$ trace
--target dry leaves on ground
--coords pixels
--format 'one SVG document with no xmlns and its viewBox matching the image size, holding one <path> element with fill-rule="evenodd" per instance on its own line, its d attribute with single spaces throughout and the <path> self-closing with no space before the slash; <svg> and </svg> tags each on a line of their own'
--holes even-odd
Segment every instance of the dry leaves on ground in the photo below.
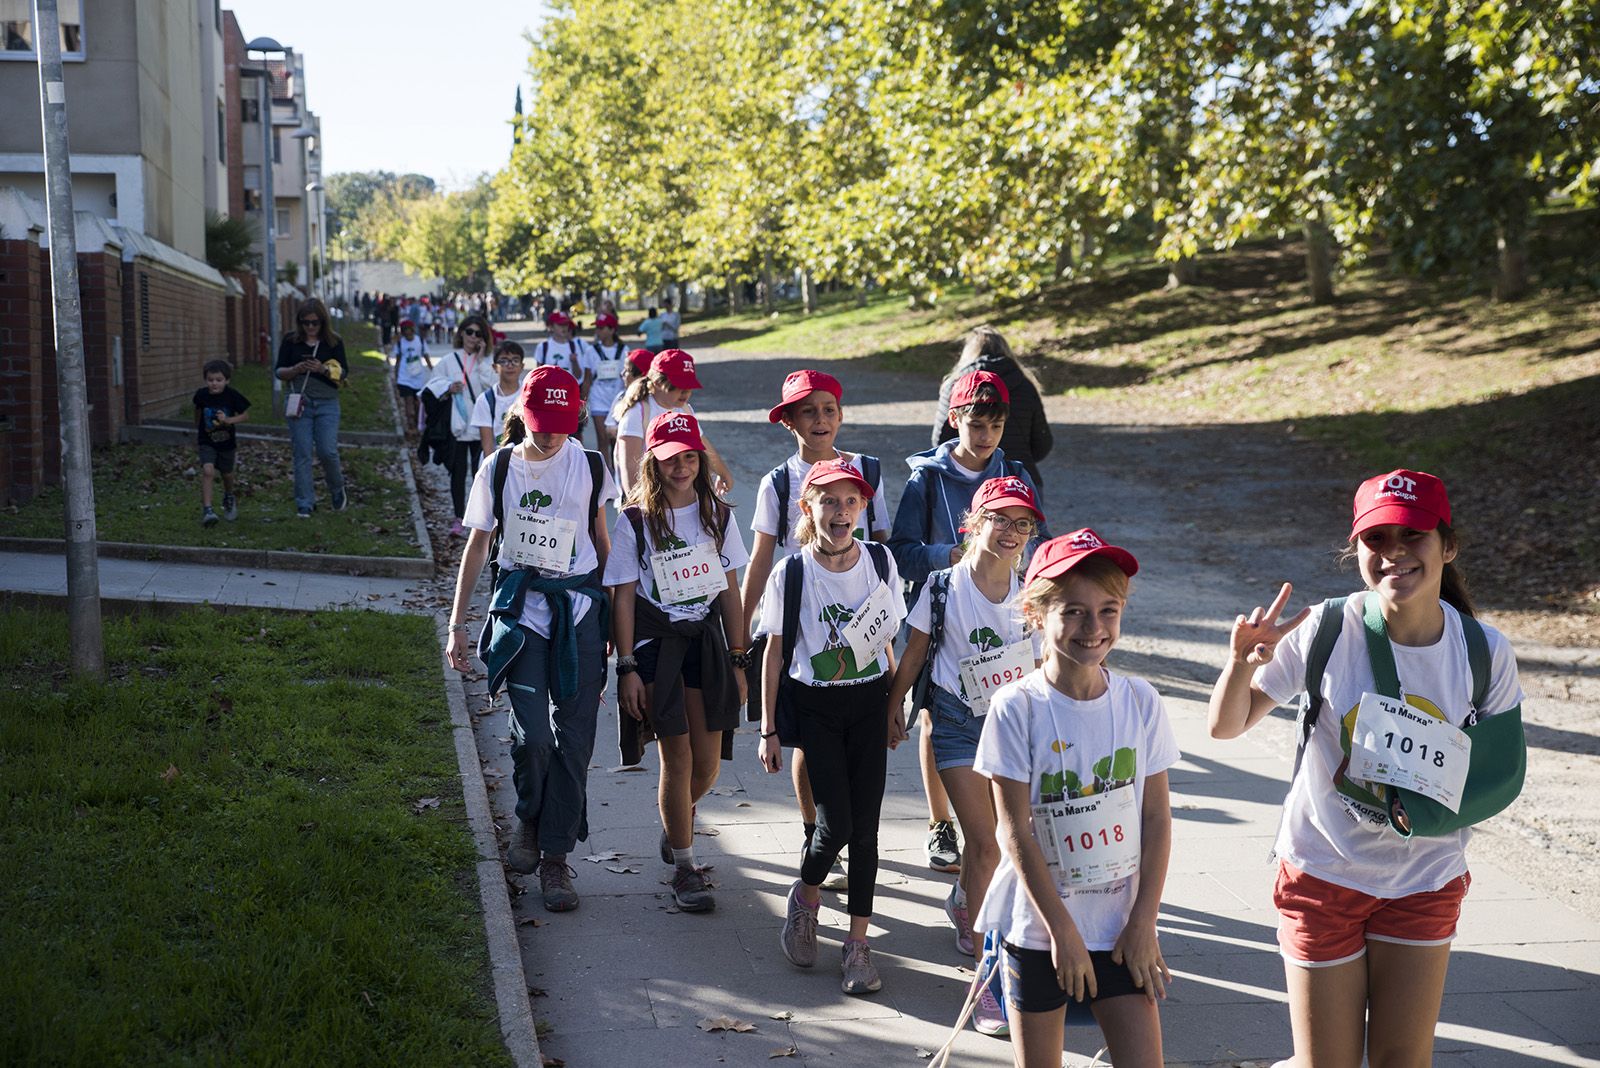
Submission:
<svg viewBox="0 0 1600 1068">
<path fill-rule="evenodd" d="M 797 1047 L 791 1045 L 786 1047 L 782 1047 L 772 1050 L 768 1055 L 768 1059 L 772 1059 L 793 1057 L 798 1055 Z"/>
<path fill-rule="evenodd" d="M 423 797 L 415 801 L 412 805 L 413 813 L 420 814 L 426 810 L 439 808 L 441 801 L 440 797 Z"/>
<path fill-rule="evenodd" d="M 741 1033 L 757 1031 L 756 1025 L 725 1015 L 716 1017 L 710 1017 L 702 1019 L 698 1022 L 698 1027 L 705 1032 L 731 1031 Z"/>
</svg>

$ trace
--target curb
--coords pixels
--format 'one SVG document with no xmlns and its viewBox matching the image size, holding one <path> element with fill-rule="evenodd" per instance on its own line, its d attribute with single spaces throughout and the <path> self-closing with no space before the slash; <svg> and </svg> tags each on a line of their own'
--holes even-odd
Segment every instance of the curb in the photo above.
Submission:
<svg viewBox="0 0 1600 1068">
<path fill-rule="evenodd" d="M 479 754 L 460 675 L 449 664 L 446 653 L 449 635 L 447 617 L 435 617 L 444 684 L 463 790 L 466 811 L 479 859 L 476 866 L 493 982 L 502 1035 L 514 1064 L 521 1068 L 541 1068 L 543 1061 L 536 1032 L 525 973 L 492 812 L 482 774 Z"/>
<path fill-rule="evenodd" d="M 402 444 L 399 448 L 400 457 L 407 475 L 404 480 L 410 505 L 416 539 L 425 560 L 429 563 L 428 576 L 432 575 L 437 561 L 431 541 L 417 486 L 419 475 L 416 464 L 416 454 L 414 449 Z"/>
<path fill-rule="evenodd" d="M 430 555 L 418 558 L 376 557 L 253 549 L 219 548 L 97 541 L 97 553 L 107 557 L 138 560 L 153 560 L 247 568 L 298 571 L 383 577 L 427 579 L 435 575 L 430 546 L 424 530 L 422 547 Z M 11 537 L 0 537 L 0 552 L 64 554 L 65 542 L 58 539 Z M 420 522 L 420 505 L 413 485 L 411 489 L 414 522 Z"/>
<path fill-rule="evenodd" d="M 141 424 L 123 427 L 122 440 L 129 443 L 160 444 L 193 444 L 195 432 L 194 426 L 177 421 L 150 420 Z M 364 446 L 387 446 L 395 443 L 398 435 L 388 432 L 341 430 L 336 438 L 340 444 Z M 237 430 L 237 437 L 243 440 L 266 440 L 289 441 L 289 428 L 269 425 L 254 425 L 251 430 Z"/>
</svg>

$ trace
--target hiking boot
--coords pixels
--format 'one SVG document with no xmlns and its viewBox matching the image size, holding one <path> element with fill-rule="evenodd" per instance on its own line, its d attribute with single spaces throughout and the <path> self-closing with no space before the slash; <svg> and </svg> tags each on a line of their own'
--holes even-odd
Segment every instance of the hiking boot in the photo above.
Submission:
<svg viewBox="0 0 1600 1068">
<path fill-rule="evenodd" d="M 931 822 L 926 844 L 926 852 L 929 866 L 931 870 L 948 873 L 959 873 L 961 856 L 954 823 L 950 820 Z"/>
<path fill-rule="evenodd" d="M 879 991 L 882 985 L 881 978 L 871 959 L 870 949 L 865 941 L 846 940 L 842 952 L 842 976 L 841 989 L 848 994 L 865 994 Z"/>
<path fill-rule="evenodd" d="M 959 951 L 965 956 L 971 958 L 974 953 L 974 942 L 970 922 L 969 909 L 964 905 L 957 906 L 956 902 L 959 891 L 959 884 L 954 884 L 944 903 L 945 914 L 956 930 L 956 943 Z"/>
<path fill-rule="evenodd" d="M 209 527 L 213 526 L 219 522 L 220 517 L 210 506 L 203 507 L 201 522 L 204 527 Z"/>
<path fill-rule="evenodd" d="M 989 984 L 985 984 L 978 997 L 973 1016 L 973 1027 L 981 1034 L 993 1037 L 1005 1037 L 1009 1035 L 1009 1024 L 1004 1010 Z"/>
<path fill-rule="evenodd" d="M 714 909 L 715 903 L 706 883 L 704 875 L 694 867 L 676 867 L 671 886 L 677 908 L 684 912 L 708 912 Z"/>
<path fill-rule="evenodd" d="M 536 827 L 531 824 L 519 821 L 519 825 L 507 850 L 506 865 L 518 874 L 531 874 L 539 867 L 540 856 Z"/>
<path fill-rule="evenodd" d="M 816 931 L 818 918 L 818 908 L 804 903 L 800 897 L 801 882 L 797 879 L 789 891 L 786 901 L 786 918 L 781 935 L 781 944 L 784 955 L 796 967 L 810 968 L 815 965 L 817 953 Z"/>
<path fill-rule="evenodd" d="M 237 508 L 236 499 L 233 494 L 225 494 L 222 500 L 222 517 L 226 520 L 231 522 L 237 519 Z"/>
<path fill-rule="evenodd" d="M 567 865 L 565 856 L 546 855 L 539 861 L 538 870 L 544 904 L 548 911 L 559 912 L 575 910 L 579 905 L 579 898 L 572 881 L 575 872 Z"/>
</svg>

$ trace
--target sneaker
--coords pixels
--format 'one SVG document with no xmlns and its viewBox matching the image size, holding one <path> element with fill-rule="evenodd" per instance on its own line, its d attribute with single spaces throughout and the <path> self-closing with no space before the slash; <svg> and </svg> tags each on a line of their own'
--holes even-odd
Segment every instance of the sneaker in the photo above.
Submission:
<svg viewBox="0 0 1600 1068">
<path fill-rule="evenodd" d="M 1009 1037 L 1009 1024 L 1004 1011 L 990 985 L 986 984 L 979 994 L 973 1017 L 973 1027 L 981 1034 L 993 1037 Z"/>
<path fill-rule="evenodd" d="M 667 832 L 663 829 L 661 835 L 659 845 L 660 858 L 664 864 L 674 864 L 674 859 L 670 842 Z"/>
<path fill-rule="evenodd" d="M 579 898 L 572 881 L 575 872 L 569 867 L 564 856 L 545 855 L 539 862 L 538 871 L 544 903 L 547 910 L 553 912 L 574 911 L 579 905 Z"/>
<path fill-rule="evenodd" d="M 236 499 L 233 494 L 227 494 L 223 496 L 222 504 L 223 508 L 222 517 L 230 522 L 237 519 L 237 508 Z"/>
<path fill-rule="evenodd" d="M 841 856 L 836 858 L 833 866 L 821 884 L 822 888 L 830 891 L 843 892 L 848 891 L 848 876 Z"/>
<path fill-rule="evenodd" d="M 304 519 L 309 519 L 312 515 L 312 509 L 309 507 L 299 507 L 296 512 L 297 518 Z"/>
<path fill-rule="evenodd" d="M 336 512 L 343 512 L 348 506 L 348 497 L 346 492 L 342 491 L 332 496 L 331 505 L 332 510 Z"/>
<path fill-rule="evenodd" d="M 865 941 L 846 940 L 842 950 L 842 976 L 841 989 L 848 994 L 865 994 L 879 991 L 882 986 L 881 978 L 871 959 L 870 949 Z"/>
<path fill-rule="evenodd" d="M 974 942 L 970 922 L 969 910 L 965 905 L 958 906 L 956 902 L 960 884 L 954 884 L 944 903 L 945 914 L 956 930 L 956 943 L 959 951 L 966 957 L 972 957 L 974 953 Z"/>
<path fill-rule="evenodd" d="M 961 856 L 954 822 L 946 820 L 931 822 L 926 844 L 926 852 L 930 869 L 947 873 L 959 873 Z"/>
<path fill-rule="evenodd" d="M 210 506 L 203 507 L 201 522 L 204 527 L 210 527 L 219 522 L 220 517 Z"/>
<path fill-rule="evenodd" d="M 682 912 L 708 912 L 714 910 L 715 902 L 706 884 L 705 876 L 694 867 L 676 867 L 671 886 L 676 905 Z"/>
<path fill-rule="evenodd" d="M 809 969 L 815 965 L 817 953 L 816 929 L 818 918 L 818 908 L 804 904 L 799 897 L 801 882 L 796 880 L 789 891 L 786 901 L 786 919 L 781 934 L 782 951 L 792 965 Z"/>
<path fill-rule="evenodd" d="M 507 866 L 519 874 L 531 874 L 539 867 L 540 855 L 535 825 L 520 822 L 507 851 Z"/>
<path fill-rule="evenodd" d="M 450 527 L 449 534 L 453 537 L 461 537 L 465 536 L 465 529 L 460 519 L 454 519 Z"/>
</svg>

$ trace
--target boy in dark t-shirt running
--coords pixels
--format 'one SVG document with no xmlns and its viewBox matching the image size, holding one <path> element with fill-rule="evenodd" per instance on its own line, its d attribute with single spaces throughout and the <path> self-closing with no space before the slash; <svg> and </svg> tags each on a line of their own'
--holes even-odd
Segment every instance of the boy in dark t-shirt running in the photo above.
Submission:
<svg viewBox="0 0 1600 1068">
<path fill-rule="evenodd" d="M 226 360 L 211 360 L 203 369 L 205 386 L 195 392 L 192 402 L 195 407 L 199 457 L 201 464 L 202 525 L 208 527 L 218 523 L 219 517 L 212 505 L 215 474 L 222 473 L 224 491 L 221 517 L 233 521 L 237 516 L 235 493 L 236 425 L 247 420 L 250 401 L 230 386 L 231 366 Z"/>
</svg>

